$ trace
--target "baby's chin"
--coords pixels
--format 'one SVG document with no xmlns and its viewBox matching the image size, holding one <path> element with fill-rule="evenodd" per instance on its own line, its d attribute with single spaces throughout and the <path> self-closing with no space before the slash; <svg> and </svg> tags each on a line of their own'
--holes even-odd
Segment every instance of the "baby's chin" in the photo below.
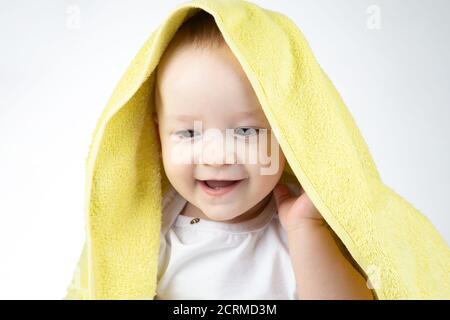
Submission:
<svg viewBox="0 0 450 320">
<path fill-rule="evenodd" d="M 245 208 L 240 208 L 240 206 L 235 203 L 228 203 L 230 204 L 210 205 L 200 205 L 199 207 L 202 211 L 210 220 L 227 222 L 240 216 L 245 212 Z"/>
</svg>

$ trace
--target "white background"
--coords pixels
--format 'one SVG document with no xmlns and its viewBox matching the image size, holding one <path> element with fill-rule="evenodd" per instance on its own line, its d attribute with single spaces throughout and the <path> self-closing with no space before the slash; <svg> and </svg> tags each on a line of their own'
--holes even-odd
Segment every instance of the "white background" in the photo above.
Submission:
<svg viewBox="0 0 450 320">
<path fill-rule="evenodd" d="M 1 0 L 0 5 L 0 228 L 0 299 L 60 299 L 64 297 L 80 254 L 84 239 L 84 165 L 95 124 L 115 85 L 133 57 L 149 35 L 174 7 L 183 1 L 167 1 L 131 0 L 126 1 L 74 0 L 9 1 Z M 294 20 L 307 38 L 319 62 L 339 91 L 362 132 L 384 181 L 429 218 L 449 243 L 450 237 L 448 195 L 450 188 L 450 135 L 448 123 L 450 119 L 449 74 L 450 2 L 445 0 L 425 1 L 398 0 L 394 1 L 368 1 L 364 0 L 320 1 L 255 1 L 261 6 L 284 13 Z M 380 29 L 373 29 L 367 24 L 373 14 L 366 9 L 375 4 L 380 11 Z"/>
</svg>

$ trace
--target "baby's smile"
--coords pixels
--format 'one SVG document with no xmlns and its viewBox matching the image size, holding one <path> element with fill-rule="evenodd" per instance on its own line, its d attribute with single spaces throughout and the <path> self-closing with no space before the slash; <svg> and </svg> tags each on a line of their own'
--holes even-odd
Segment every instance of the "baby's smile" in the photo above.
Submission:
<svg viewBox="0 0 450 320">
<path fill-rule="evenodd" d="M 241 180 L 197 180 L 198 183 L 203 190 L 208 194 L 212 196 L 220 196 L 230 192 L 236 189 L 244 179 L 239 179 Z"/>
</svg>

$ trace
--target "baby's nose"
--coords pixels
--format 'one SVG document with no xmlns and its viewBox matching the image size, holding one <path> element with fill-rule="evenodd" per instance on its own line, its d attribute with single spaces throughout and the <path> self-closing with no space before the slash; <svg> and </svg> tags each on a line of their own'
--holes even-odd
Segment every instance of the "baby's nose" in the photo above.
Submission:
<svg viewBox="0 0 450 320">
<path fill-rule="evenodd" d="M 214 166 L 218 166 L 226 164 L 234 164 L 236 160 L 235 159 L 234 146 L 232 141 L 226 137 L 225 133 L 217 131 L 215 132 L 211 132 L 203 137 L 199 152 L 195 152 L 200 160 L 199 163 L 201 163 Z"/>
</svg>

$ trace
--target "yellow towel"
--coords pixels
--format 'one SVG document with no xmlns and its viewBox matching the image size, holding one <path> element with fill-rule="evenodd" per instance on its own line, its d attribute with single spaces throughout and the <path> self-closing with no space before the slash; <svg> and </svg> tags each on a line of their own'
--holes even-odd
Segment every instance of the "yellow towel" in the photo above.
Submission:
<svg viewBox="0 0 450 320">
<path fill-rule="evenodd" d="M 154 72 L 160 58 L 171 39 L 184 20 L 200 10 L 205 10 L 213 16 L 228 45 L 239 61 L 253 87 L 288 162 L 283 179 L 290 176 L 298 180 L 329 225 L 345 246 L 355 265 L 366 278 L 378 299 L 413 299 L 450 298 L 450 251 L 448 245 L 429 220 L 409 203 L 382 182 L 364 139 L 336 89 L 316 60 L 304 36 L 295 24 L 286 16 L 242 0 L 198 0 L 181 4 L 175 8 L 150 36 L 134 58 L 114 90 L 96 126 L 86 163 L 86 242 L 65 299 L 153 299 L 156 293 L 161 221 L 161 199 L 169 184 L 158 155 L 157 134 L 152 120 Z"/>
</svg>

